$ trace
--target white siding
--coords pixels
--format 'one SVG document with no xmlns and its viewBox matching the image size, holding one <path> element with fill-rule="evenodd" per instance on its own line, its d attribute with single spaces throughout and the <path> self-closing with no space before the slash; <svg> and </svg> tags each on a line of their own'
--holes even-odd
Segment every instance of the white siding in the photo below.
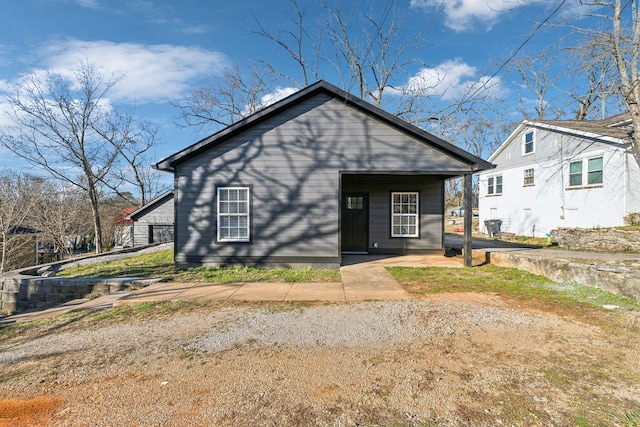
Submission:
<svg viewBox="0 0 640 427">
<path fill-rule="evenodd" d="M 584 140 L 568 135 L 536 128 L 536 151 L 534 155 L 522 156 L 520 150 L 521 135 L 528 130 L 524 129 L 519 134 L 513 135 L 511 141 L 494 160 L 498 168 L 480 173 L 479 186 L 479 217 L 481 230 L 485 231 L 484 221 L 488 219 L 502 219 L 501 231 L 513 232 L 517 235 L 543 237 L 553 229 L 560 227 L 575 227 L 586 228 L 620 226 L 624 224 L 624 217 L 627 213 L 640 210 L 639 195 L 632 188 L 640 188 L 640 173 L 633 157 L 625 153 L 624 148 L 616 145 Z M 573 188 L 569 186 L 569 162 L 603 156 L 603 184 Z M 503 195 L 487 195 L 487 178 L 496 175 L 503 175 Z M 524 186 L 524 171 L 531 168 L 535 169 L 535 185 Z M 508 158 L 507 153 L 513 154 Z"/>
</svg>

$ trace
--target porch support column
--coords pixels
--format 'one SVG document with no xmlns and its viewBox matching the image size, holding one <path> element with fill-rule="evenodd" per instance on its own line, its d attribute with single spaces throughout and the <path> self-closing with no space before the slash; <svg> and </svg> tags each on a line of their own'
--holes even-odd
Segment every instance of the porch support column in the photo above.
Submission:
<svg viewBox="0 0 640 427">
<path fill-rule="evenodd" d="M 464 267 L 472 267 L 472 218 L 473 214 L 472 207 L 472 173 L 464 174 L 464 220 L 463 224 L 464 234 L 463 250 L 464 258 Z"/>
</svg>

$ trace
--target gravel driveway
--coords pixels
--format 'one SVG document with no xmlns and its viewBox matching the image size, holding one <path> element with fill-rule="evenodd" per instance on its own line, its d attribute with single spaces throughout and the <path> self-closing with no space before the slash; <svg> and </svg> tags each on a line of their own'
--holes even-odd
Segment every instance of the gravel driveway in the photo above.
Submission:
<svg viewBox="0 0 640 427">
<path fill-rule="evenodd" d="M 308 305 L 215 303 L 171 313 L 153 312 L 98 321 L 79 319 L 51 330 L 35 330 L 2 340 L 0 351 L 0 425 L 98 426 L 303 425 L 333 426 L 386 425 L 570 425 L 583 415 L 613 426 L 625 412 L 640 410 L 638 319 L 636 313 L 603 313 L 603 320 L 584 322 L 572 316 L 506 302 L 495 296 L 482 294 L 453 294 L 425 300 Z M 606 320 L 608 330 L 599 323 Z"/>
</svg>

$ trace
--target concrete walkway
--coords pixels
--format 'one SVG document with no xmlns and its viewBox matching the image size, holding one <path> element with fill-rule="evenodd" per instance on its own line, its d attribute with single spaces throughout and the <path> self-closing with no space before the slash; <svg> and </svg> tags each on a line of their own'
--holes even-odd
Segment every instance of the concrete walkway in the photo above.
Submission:
<svg viewBox="0 0 640 427">
<path fill-rule="evenodd" d="M 462 267 L 461 259 L 447 258 L 441 255 L 387 256 L 358 256 L 343 256 L 343 265 L 340 270 L 343 282 L 327 283 L 242 283 L 222 284 L 200 283 L 156 283 L 135 291 L 114 293 L 90 300 L 86 299 L 75 300 L 52 308 L 22 313 L 0 319 L 0 326 L 17 322 L 59 315 L 76 310 L 92 310 L 148 302 L 209 300 L 262 301 L 320 301 L 337 302 L 371 300 L 402 300 L 412 298 L 391 276 L 385 268 L 391 266 L 437 266 Z"/>
</svg>

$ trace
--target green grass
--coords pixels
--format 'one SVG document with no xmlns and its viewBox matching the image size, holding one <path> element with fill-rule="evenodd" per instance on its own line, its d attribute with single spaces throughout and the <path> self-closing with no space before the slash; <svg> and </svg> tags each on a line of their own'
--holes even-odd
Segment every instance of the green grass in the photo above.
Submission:
<svg viewBox="0 0 640 427">
<path fill-rule="evenodd" d="M 256 282 L 301 283 L 341 282 L 340 272 L 336 269 L 313 269 L 291 270 L 287 269 L 277 270 L 267 270 L 244 267 L 200 267 L 183 270 L 176 270 L 173 261 L 173 250 L 164 250 L 151 253 L 136 255 L 125 259 L 69 268 L 60 272 L 58 276 L 67 277 L 80 277 L 87 278 L 104 277 L 108 278 L 117 277 L 138 277 L 161 278 L 176 282 L 198 282 L 221 283 Z"/>
<path fill-rule="evenodd" d="M 64 277 L 75 277 L 90 278 L 103 277 L 107 278 L 118 277 L 169 277 L 176 272 L 173 260 L 173 250 L 163 250 L 161 251 L 141 254 L 115 261 L 102 262 L 72 267 L 60 271 L 58 275 Z"/>
<path fill-rule="evenodd" d="M 425 267 L 418 268 L 406 267 L 390 267 L 388 270 L 397 281 L 410 292 L 419 295 L 424 295 L 443 292 L 490 292 L 506 297 L 526 301 L 536 301 L 545 305 L 559 305 L 591 307 L 606 305 L 615 305 L 623 308 L 636 310 L 640 311 L 640 305 L 637 301 L 596 288 L 578 284 L 558 284 L 544 277 L 513 268 L 506 268 L 489 265 L 467 268 Z"/>
<path fill-rule="evenodd" d="M 628 412 L 623 415 L 623 421 L 625 426 L 630 427 L 640 427 L 640 409 L 637 410 L 633 412 Z"/>
<path fill-rule="evenodd" d="M 222 268 L 204 267 L 197 267 L 177 273 L 173 276 L 173 280 L 179 282 L 198 282 L 202 281 L 216 283 L 262 282 L 271 283 L 308 283 L 331 282 L 341 282 L 341 277 L 338 269 L 313 269 L 309 268 L 300 270 L 290 270 L 286 269 L 276 270 L 267 270 L 244 267 L 226 267 Z"/>
</svg>

